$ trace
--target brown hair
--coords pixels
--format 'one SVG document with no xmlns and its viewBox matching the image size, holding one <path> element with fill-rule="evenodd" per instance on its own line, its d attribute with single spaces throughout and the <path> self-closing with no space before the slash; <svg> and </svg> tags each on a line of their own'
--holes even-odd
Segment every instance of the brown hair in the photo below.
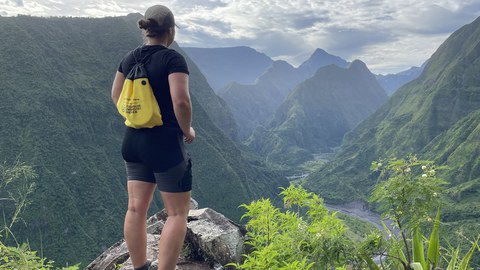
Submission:
<svg viewBox="0 0 480 270">
<path fill-rule="evenodd" d="M 138 22 L 138 27 L 146 31 L 146 36 L 149 37 L 160 37 L 167 33 L 169 28 L 174 26 L 175 25 L 170 26 L 168 25 L 162 26 L 160 27 L 156 21 L 152 19 L 140 19 Z"/>
</svg>

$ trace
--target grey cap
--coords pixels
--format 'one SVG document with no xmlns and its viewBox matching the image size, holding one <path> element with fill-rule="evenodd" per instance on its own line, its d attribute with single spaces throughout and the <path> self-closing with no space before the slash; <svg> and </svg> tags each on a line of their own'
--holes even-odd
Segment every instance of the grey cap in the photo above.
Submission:
<svg viewBox="0 0 480 270">
<path fill-rule="evenodd" d="M 162 28 L 167 28 L 172 27 L 176 25 L 175 23 L 174 16 L 170 9 L 168 7 L 161 5 L 154 5 L 146 10 L 144 17 L 144 19 L 151 20 L 153 20 L 157 22 L 159 27 Z"/>
</svg>

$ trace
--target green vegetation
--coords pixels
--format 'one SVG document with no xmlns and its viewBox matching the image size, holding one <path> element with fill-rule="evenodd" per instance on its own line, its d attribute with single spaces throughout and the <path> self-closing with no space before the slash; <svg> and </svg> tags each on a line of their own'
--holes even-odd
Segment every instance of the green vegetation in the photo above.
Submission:
<svg viewBox="0 0 480 270">
<path fill-rule="evenodd" d="M 421 222 L 426 219 L 432 210 L 440 207 L 441 199 L 441 195 L 447 182 L 439 178 L 437 172 L 445 168 L 440 167 L 436 167 L 429 161 L 418 160 L 417 157 L 412 155 L 404 159 L 394 159 L 386 161 L 373 162 L 371 168 L 373 171 L 380 172 L 380 182 L 374 187 L 370 201 L 380 204 L 378 208 L 384 213 L 385 218 L 393 220 L 401 231 L 405 225 L 409 230 L 420 226 Z"/>
<path fill-rule="evenodd" d="M 445 190 L 446 182 L 437 176 L 437 171 L 443 169 L 434 165 L 431 161 L 418 160 L 415 156 L 409 156 L 405 159 L 393 159 L 372 163 L 372 170 L 380 174 L 380 181 L 375 187 L 369 199 L 383 211 L 383 217 L 393 221 L 394 231 L 385 226 L 385 235 L 381 235 L 378 231 L 372 231 L 362 239 L 352 239 L 344 223 L 323 206 L 323 200 L 315 194 L 308 192 L 299 186 L 290 186 L 280 193 L 283 197 L 285 211 L 274 207 L 268 199 L 255 201 L 247 205 L 242 205 L 246 210 L 248 237 L 247 243 L 251 248 L 243 263 L 229 265 L 242 270 L 279 269 L 321 269 L 424 270 L 431 269 L 468 270 L 475 253 L 480 250 L 478 243 L 480 234 L 471 242 L 467 251 L 463 252 L 460 247 L 451 248 L 445 240 L 446 235 L 442 232 L 439 209 L 433 219 L 431 216 L 441 205 Z M 423 236 L 422 232 L 429 232 L 429 238 Z M 378 262 L 372 260 L 376 255 Z"/>
<path fill-rule="evenodd" d="M 283 212 L 273 206 L 269 199 L 259 200 L 247 205 L 241 205 L 247 210 L 243 218 L 248 218 L 247 228 L 248 232 L 248 239 L 247 244 L 251 246 L 252 252 L 245 256 L 245 261 L 241 264 L 232 264 L 238 269 L 328 269 L 332 267 L 346 264 L 347 259 L 353 250 L 352 242 L 344 235 L 346 229 L 342 222 L 327 210 L 323 204 L 323 200 L 316 195 L 305 191 L 300 187 L 291 186 L 281 192 L 287 211 Z"/>
<path fill-rule="evenodd" d="M 302 172 L 312 173 L 312 172 L 316 171 L 323 166 L 327 162 L 326 160 L 318 159 L 317 160 L 313 159 L 315 160 L 310 160 L 306 162 L 305 162 L 298 166 L 299 170 Z"/>
<path fill-rule="evenodd" d="M 5 216 L 18 216 L 23 211 L 22 222 L 4 222 L 2 232 L 9 236 L 4 245 L 25 251 L 34 250 L 64 266 L 79 262 L 86 264 L 121 237 L 123 216 L 126 206 L 125 172 L 119 150 L 124 126 L 111 103 L 109 90 L 117 64 L 127 51 L 141 44 L 140 32 L 134 26 L 136 17 L 94 19 L 90 18 L 41 18 L 20 16 L 10 18 L 0 17 L 0 65 L 2 69 L 0 76 L 2 96 L 0 123 L 0 158 L 11 164 L 19 157 L 34 166 L 37 177 L 34 186 L 21 186 L 25 192 L 34 187 L 36 192 L 28 192 L 31 203 L 14 194 L 2 193 L 2 198 L 14 198 L 21 208 L 1 202 Z M 305 185 L 330 202 L 344 202 L 357 199 L 366 201 L 371 190 L 382 174 L 369 171 L 370 161 L 416 153 L 450 169 L 437 172 L 435 176 L 449 180 L 442 202 L 440 239 L 448 237 L 452 246 L 445 247 L 451 254 L 440 254 L 458 265 L 479 261 L 475 256 L 476 238 L 480 233 L 480 147 L 478 143 L 480 115 L 480 57 L 478 49 L 480 19 L 456 31 L 432 57 L 422 76 L 397 91 L 385 105 L 346 135 L 342 147 L 333 161 L 322 166 L 307 178 Z M 225 134 L 235 133 L 237 128 L 225 103 L 216 96 L 194 64 L 187 58 L 191 71 L 191 87 L 195 126 L 199 141 L 188 147 L 193 159 L 194 186 L 193 195 L 202 207 L 211 207 L 237 221 L 242 212 L 234 206 L 262 197 L 271 197 L 278 186 L 287 186 L 279 175 L 268 168 L 260 158 L 230 140 Z M 294 100 L 278 116 L 278 131 L 266 133 L 257 129 L 262 139 L 250 144 L 263 150 L 273 149 L 281 162 L 299 164 L 308 160 L 313 152 L 303 147 L 317 134 L 325 135 L 324 130 L 307 130 L 299 123 L 314 123 L 318 119 L 309 117 L 321 113 L 318 104 L 298 91 Z M 354 262 L 372 265 L 368 258 L 384 244 L 388 250 L 388 242 L 374 235 L 367 238 L 362 246 L 366 252 L 345 248 L 344 257 L 320 259 L 325 266 L 347 264 L 347 254 L 357 254 Z M 323 217 L 309 217 L 305 210 L 275 215 L 297 224 L 316 227 Z M 307 241 L 307 250 L 315 250 L 317 254 L 304 254 L 306 259 L 292 260 L 289 268 L 307 268 L 325 246 Z M 421 237 L 410 229 L 398 245 L 405 255 L 408 247 L 417 246 Z M 350 238 L 344 236 L 345 226 L 330 229 L 339 237 L 328 240 L 341 250 Z M 335 115 L 326 120 L 342 123 L 353 120 Z M 427 230 L 435 225 L 419 226 L 421 234 L 437 236 Z M 162 205 L 156 195 L 151 212 L 158 210 Z M 270 247 L 262 252 L 270 256 L 280 248 Z M 337 223 L 335 217 L 328 217 L 328 222 Z M 356 112 L 348 112 L 349 116 L 357 116 Z M 293 230 L 291 237 L 298 237 Z M 29 242 L 27 246 L 16 245 Z"/>
<path fill-rule="evenodd" d="M 336 216 L 337 218 L 343 221 L 347 229 L 345 233 L 353 242 L 360 243 L 373 232 L 380 230 L 376 226 L 371 223 L 349 215 L 337 211 Z"/>
<path fill-rule="evenodd" d="M 480 232 L 480 195 L 480 129 L 478 124 L 480 120 L 480 56 L 478 52 L 478 43 L 480 39 L 480 18 L 459 29 L 448 38 L 432 56 L 420 77 L 397 90 L 383 106 L 345 136 L 341 146 L 334 159 L 307 177 L 304 186 L 324 197 L 327 202 L 340 204 L 355 200 L 368 201 L 368 195 L 378 180 L 379 173 L 368 170 L 371 161 L 406 156 L 412 153 L 417 153 L 426 159 L 431 160 L 440 166 L 448 166 L 448 170 L 440 170 L 437 176 L 449 180 L 441 211 L 442 220 L 446 223 L 443 227 L 453 246 L 461 243 L 463 238 L 458 236 L 457 232 L 473 240 Z"/>
<path fill-rule="evenodd" d="M 29 197 L 35 189 L 35 180 L 38 176 L 31 166 L 21 163 L 17 161 L 14 165 L 9 165 L 5 162 L 0 165 L 0 201 L 3 201 L 1 210 L 3 210 L 4 224 L 0 230 L 0 269 L 39 270 L 47 270 L 54 269 L 53 261 L 47 261 L 47 259 L 38 257 L 35 251 L 32 251 L 28 244 L 19 244 L 12 231 L 13 226 L 21 220 L 21 215 L 30 203 Z M 80 269 L 76 266 L 62 268 L 62 270 L 75 270 Z M 11 208 L 11 216 L 6 215 L 7 208 Z M 7 242 L 14 243 L 14 246 L 7 246 Z"/>
<path fill-rule="evenodd" d="M 372 169 L 381 173 L 382 181 L 374 187 L 370 200 L 379 204 L 383 211 L 383 216 L 392 220 L 399 231 L 397 235 L 386 229 L 390 235 L 388 252 L 382 255 L 387 256 L 387 265 L 393 269 L 418 270 L 435 269 L 439 267 L 443 269 L 467 269 L 476 249 L 480 249 L 478 245 L 479 234 L 471 244 L 470 248 L 462 258 L 459 248 L 440 248 L 447 235 L 441 234 L 440 209 L 442 202 L 441 198 L 444 194 L 446 182 L 437 177 L 437 171 L 444 168 L 434 166 L 431 161 L 421 161 L 414 156 L 410 156 L 405 159 L 393 159 L 388 161 L 372 162 Z M 431 226 L 429 238 L 423 236 L 421 231 Z M 434 209 L 438 209 L 433 220 L 430 216 Z M 386 267 L 382 262 L 382 267 Z"/>
<path fill-rule="evenodd" d="M 3 215 L 3 224 L 0 228 L 0 235 L 5 242 L 10 236 L 16 241 L 12 232 L 12 228 L 17 222 L 21 221 L 21 216 L 27 207 L 31 202 L 28 197 L 35 189 L 35 180 L 38 176 L 32 167 L 17 161 L 12 165 L 8 165 L 5 161 L 0 166 L 0 200 L 2 203 L 0 209 Z"/>
<path fill-rule="evenodd" d="M 341 68 L 333 65 L 320 68 L 314 76 L 300 83 L 277 109 L 273 118 L 266 128 L 257 128 L 247 142 L 250 147 L 266 158 L 268 162 L 294 166 L 301 164 L 312 159 L 313 154 L 320 152 L 330 152 L 332 148 L 339 146 L 344 135 L 377 109 L 387 100 L 387 95 L 363 62 L 357 60 L 352 63 L 348 69 Z"/>
<path fill-rule="evenodd" d="M 0 159 L 12 163 L 17 156 L 34 167 L 37 174 L 36 189 L 30 196 L 31 203 L 23 215 L 23 221 L 12 228 L 20 243 L 28 241 L 32 250 L 43 251 L 43 255 L 61 265 L 70 265 L 80 262 L 85 266 L 112 244 L 122 237 L 123 222 L 127 201 L 125 169 L 120 151 L 124 126 L 111 101 L 110 94 L 111 85 L 117 65 L 127 52 L 142 43 L 141 32 L 134 26 L 138 18 L 134 16 L 95 19 L 91 18 L 40 18 L 27 16 L 9 17 L 0 17 L 0 65 L 3 69 L 0 73 L 2 100 L 0 104 Z M 215 95 L 197 68 L 188 59 L 194 116 L 193 125 L 197 130 L 198 141 L 188 149 L 192 157 L 194 181 L 193 196 L 202 207 L 210 207 L 235 220 L 240 220 L 241 212 L 237 205 L 265 196 L 270 196 L 276 192 L 276 187 L 288 185 L 287 181 L 261 163 L 250 159 L 245 152 L 229 139 L 216 123 L 223 121 L 225 129 L 230 130 L 235 128 L 224 104 Z M 154 213 L 162 207 L 160 197 L 156 195 L 149 213 Z"/>
</svg>

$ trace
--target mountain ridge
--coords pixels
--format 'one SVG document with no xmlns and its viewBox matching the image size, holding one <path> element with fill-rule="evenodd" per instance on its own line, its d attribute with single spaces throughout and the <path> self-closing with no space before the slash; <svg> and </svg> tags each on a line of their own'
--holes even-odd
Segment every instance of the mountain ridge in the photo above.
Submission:
<svg viewBox="0 0 480 270">
<path fill-rule="evenodd" d="M 461 221 L 463 230 L 473 232 L 478 231 L 478 223 L 480 215 L 468 207 L 480 205 L 478 200 L 480 172 L 480 153 L 478 142 L 480 95 L 480 17 L 473 22 L 458 29 L 440 46 L 427 63 L 423 72 L 418 78 L 397 90 L 383 106 L 346 135 L 340 149 L 333 160 L 306 178 L 307 186 L 330 202 L 341 203 L 351 200 L 365 200 L 372 186 L 378 179 L 369 171 L 370 163 L 379 159 L 401 157 L 410 154 L 418 154 L 419 158 L 430 159 L 438 165 L 447 165 L 450 169 L 439 173 L 450 182 L 448 191 L 450 197 L 444 210 L 446 216 L 457 224 Z"/>
<path fill-rule="evenodd" d="M 318 68 L 331 64 L 335 64 L 347 67 L 347 62 L 339 57 L 331 55 L 321 49 L 317 49 L 300 67 L 296 68 L 285 61 L 281 60 L 274 61 L 266 70 L 263 74 L 258 77 L 254 84 L 246 84 L 232 83 L 227 85 L 218 91 L 221 98 L 223 98 L 231 109 L 237 122 L 242 128 L 239 134 L 241 139 L 246 140 L 258 126 L 266 125 L 270 121 L 273 114 L 284 100 L 298 84 L 312 76 Z"/>
<path fill-rule="evenodd" d="M 388 95 L 390 96 L 398 89 L 402 86 L 420 76 L 429 60 L 427 60 L 419 67 L 414 66 L 406 70 L 393 74 L 380 75 L 376 75 L 376 77 L 381 86 L 385 89 Z"/>
<path fill-rule="evenodd" d="M 332 148 L 340 145 L 343 135 L 385 102 L 387 98 L 386 94 L 363 62 L 355 60 L 345 69 L 332 64 L 318 69 L 314 76 L 300 83 L 279 108 L 266 128 L 260 127 L 248 141 L 248 145 L 261 155 L 265 155 L 268 161 L 276 163 L 292 165 L 307 160 L 316 152 L 330 152 Z M 264 132 L 270 135 L 265 136 Z"/>
<path fill-rule="evenodd" d="M 261 53 L 250 47 L 244 46 L 238 46 L 234 47 L 208 48 L 182 47 L 186 53 L 198 66 L 205 75 L 212 89 L 216 92 L 230 82 L 236 82 L 244 84 L 251 84 L 258 78 L 273 61 L 272 59 L 263 53 Z"/>
</svg>

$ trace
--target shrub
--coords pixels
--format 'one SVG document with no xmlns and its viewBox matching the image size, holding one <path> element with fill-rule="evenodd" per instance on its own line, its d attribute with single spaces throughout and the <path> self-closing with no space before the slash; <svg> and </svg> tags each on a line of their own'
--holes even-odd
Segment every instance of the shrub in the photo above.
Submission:
<svg viewBox="0 0 480 270">
<path fill-rule="evenodd" d="M 323 200 L 315 194 L 307 192 L 299 186 L 291 185 L 280 193 L 283 197 L 285 212 L 273 206 L 269 199 L 258 200 L 242 207 L 246 209 L 246 214 L 241 218 L 247 218 L 248 239 L 247 243 L 251 248 L 251 253 L 246 255 L 243 264 L 229 264 L 239 269 L 251 270 L 256 269 L 294 269 L 298 270 L 317 269 L 327 269 L 347 264 L 355 246 L 344 234 L 346 228 L 341 220 L 335 217 L 335 213 L 330 213 L 323 204 Z"/>
</svg>

